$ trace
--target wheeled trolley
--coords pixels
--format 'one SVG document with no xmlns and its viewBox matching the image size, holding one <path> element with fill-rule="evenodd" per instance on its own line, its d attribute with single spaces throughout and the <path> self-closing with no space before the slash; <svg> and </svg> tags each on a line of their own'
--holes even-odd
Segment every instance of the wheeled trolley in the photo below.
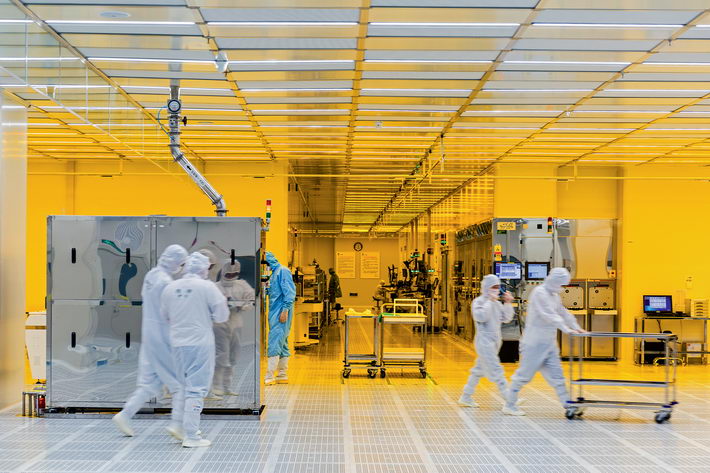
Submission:
<svg viewBox="0 0 710 473">
<path fill-rule="evenodd" d="M 395 299 L 391 306 L 392 312 L 382 312 L 380 319 L 380 359 L 381 365 L 380 374 L 383 379 L 386 375 L 386 368 L 391 367 L 416 368 L 424 379 L 427 375 L 426 367 L 427 351 L 427 317 L 421 305 L 417 300 L 409 299 Z M 385 327 L 393 327 L 395 326 L 404 326 L 411 327 L 412 336 L 418 339 L 416 346 L 386 346 L 385 339 Z"/>
<path fill-rule="evenodd" d="M 380 359 L 379 341 L 380 337 L 379 322 L 379 314 L 374 314 L 369 310 L 362 312 L 358 312 L 351 309 L 345 312 L 344 324 L 345 326 L 344 347 L 344 357 L 342 374 L 343 378 L 348 378 L 353 369 L 366 369 L 370 378 L 376 378 L 379 367 L 381 366 Z M 365 353 L 351 353 L 351 349 L 352 323 L 356 320 L 367 320 L 368 318 L 372 323 L 372 349 Z"/>
<path fill-rule="evenodd" d="M 586 407 L 643 409 L 655 411 L 655 421 L 660 424 L 668 421 L 671 417 L 673 407 L 677 404 L 676 397 L 676 363 L 672 362 L 677 358 L 677 336 L 673 334 L 661 333 L 588 332 L 580 334 L 571 334 L 570 342 L 569 373 L 570 395 L 575 400 L 570 402 L 565 414 L 568 419 L 582 416 Z M 584 378 L 584 338 L 626 338 L 646 340 L 650 338 L 664 343 L 664 355 L 661 359 L 666 359 L 664 381 L 644 381 Z M 585 399 L 584 386 L 646 387 L 664 389 L 663 402 L 613 401 Z"/>
</svg>

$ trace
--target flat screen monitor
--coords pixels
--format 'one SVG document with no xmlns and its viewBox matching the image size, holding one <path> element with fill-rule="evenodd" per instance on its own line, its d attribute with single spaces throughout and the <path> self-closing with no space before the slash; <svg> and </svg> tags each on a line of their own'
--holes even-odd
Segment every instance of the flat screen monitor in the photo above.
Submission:
<svg viewBox="0 0 710 473">
<path fill-rule="evenodd" d="M 520 280 L 522 277 L 522 264 L 518 262 L 495 262 L 494 273 L 502 280 Z"/>
<path fill-rule="evenodd" d="M 550 268 L 550 262 L 526 262 L 526 280 L 542 280 L 548 275 Z"/>
<path fill-rule="evenodd" d="M 648 314 L 659 313 L 665 313 L 672 312 L 673 308 L 672 303 L 672 296 L 668 295 L 644 295 L 643 298 L 644 313 Z"/>
</svg>

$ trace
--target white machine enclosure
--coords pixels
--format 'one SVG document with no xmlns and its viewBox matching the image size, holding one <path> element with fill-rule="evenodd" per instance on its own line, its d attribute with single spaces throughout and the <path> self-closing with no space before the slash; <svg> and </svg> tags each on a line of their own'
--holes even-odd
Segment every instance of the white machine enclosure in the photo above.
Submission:
<svg viewBox="0 0 710 473">
<path fill-rule="evenodd" d="M 208 248 L 215 256 L 216 261 L 210 272 L 210 279 L 220 281 L 222 265 L 236 261 L 241 262 L 241 276 L 254 290 L 254 303 L 238 314 L 243 319 L 239 331 L 240 348 L 232 383 L 232 390 L 240 394 L 205 403 L 205 412 L 218 414 L 260 410 L 263 397 L 263 388 L 260 380 L 262 344 L 260 265 L 261 257 L 261 219 L 255 218 L 202 217 L 168 217 L 48 216 L 47 289 L 47 409 L 119 409 L 135 388 L 141 339 L 142 299 L 141 288 L 145 274 L 155 265 L 160 254 L 169 244 L 180 244 L 190 252 Z M 158 399 L 145 407 L 157 409 L 170 406 L 168 401 Z"/>
<path fill-rule="evenodd" d="M 541 218 L 497 218 L 467 228 L 456 233 L 456 244 L 451 282 L 453 322 L 451 330 L 467 339 L 473 338 L 474 330 L 469 308 L 472 299 L 478 295 L 480 279 L 492 270 L 496 257 L 506 262 L 521 262 L 523 275 L 520 280 L 504 280 L 504 285 L 519 298 L 523 315 L 531 292 L 543 280 L 527 279 L 525 263 L 539 263 L 569 268 L 573 280 L 561 295 L 564 304 L 578 319 L 581 325 L 589 330 L 610 332 L 616 330 L 618 317 L 616 305 L 616 221 L 611 219 L 569 219 Z M 586 357 L 597 359 L 614 359 L 616 355 L 615 340 L 597 337 L 584 340 Z M 508 341 L 518 340 L 521 327 L 515 322 L 503 326 L 503 340 Z M 562 339 L 562 354 L 568 353 L 568 341 Z"/>
</svg>

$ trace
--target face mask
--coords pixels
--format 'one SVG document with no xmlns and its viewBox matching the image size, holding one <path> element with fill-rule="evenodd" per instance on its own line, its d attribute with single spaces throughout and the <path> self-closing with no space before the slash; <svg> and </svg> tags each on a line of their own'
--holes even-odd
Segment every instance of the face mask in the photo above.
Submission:
<svg viewBox="0 0 710 473">
<path fill-rule="evenodd" d="M 499 289 L 489 289 L 488 292 L 489 297 L 493 299 L 498 299 L 499 293 Z"/>
</svg>

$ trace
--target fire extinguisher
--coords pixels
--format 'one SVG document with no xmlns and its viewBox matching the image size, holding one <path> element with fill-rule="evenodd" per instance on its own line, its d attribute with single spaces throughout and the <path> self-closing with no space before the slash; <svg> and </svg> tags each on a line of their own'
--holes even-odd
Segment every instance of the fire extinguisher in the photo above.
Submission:
<svg viewBox="0 0 710 473">
<path fill-rule="evenodd" d="M 38 409 L 43 410 L 45 409 L 46 405 L 45 400 L 45 396 L 38 396 Z"/>
</svg>

